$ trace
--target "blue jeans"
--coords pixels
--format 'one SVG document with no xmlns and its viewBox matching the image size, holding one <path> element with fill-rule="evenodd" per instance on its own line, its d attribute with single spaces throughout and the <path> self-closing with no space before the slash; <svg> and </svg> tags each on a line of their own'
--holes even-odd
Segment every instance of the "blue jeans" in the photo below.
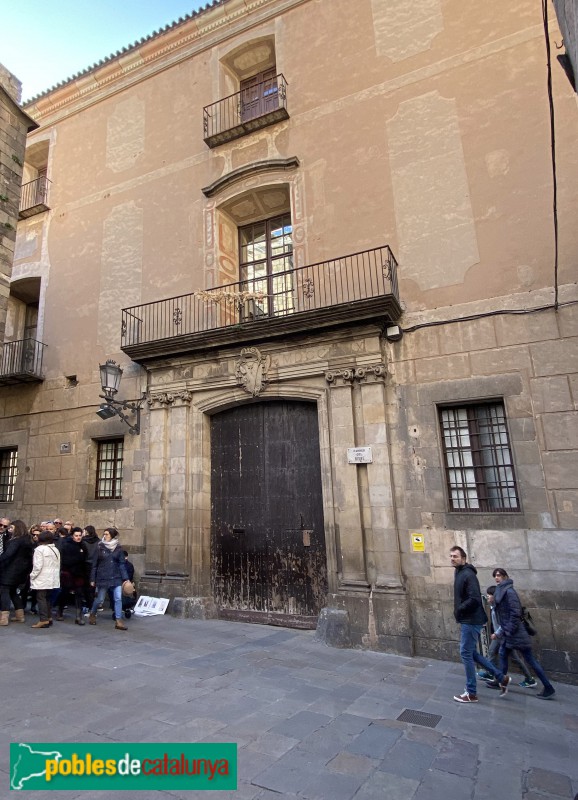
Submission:
<svg viewBox="0 0 578 800">
<path fill-rule="evenodd" d="M 482 656 L 477 650 L 478 641 L 483 625 L 461 624 L 460 655 L 465 668 L 466 678 L 466 691 L 470 694 L 477 694 L 477 684 L 475 663 L 479 664 L 489 673 L 502 682 L 504 678 L 504 672 L 500 671 L 488 660 Z"/>
<path fill-rule="evenodd" d="M 95 597 L 90 613 L 95 616 L 99 605 L 103 602 L 109 588 L 113 591 L 114 597 L 114 611 L 116 619 L 118 620 L 122 619 L 122 588 L 120 585 L 112 587 L 102 586 L 97 587 L 97 591 Z"/>
<path fill-rule="evenodd" d="M 528 666 L 534 670 L 535 674 L 541 682 L 546 690 L 553 689 L 552 685 L 549 681 L 543 669 L 533 655 L 532 649 L 529 645 L 528 647 L 518 647 L 517 650 L 522 655 Z M 503 671 L 507 671 L 508 665 L 509 657 L 513 649 L 507 648 L 505 644 L 500 649 L 500 664 Z"/>
</svg>

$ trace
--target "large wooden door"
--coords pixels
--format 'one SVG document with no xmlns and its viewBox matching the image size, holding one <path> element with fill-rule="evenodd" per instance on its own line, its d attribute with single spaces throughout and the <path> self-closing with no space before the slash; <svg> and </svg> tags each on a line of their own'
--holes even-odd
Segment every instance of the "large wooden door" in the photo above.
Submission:
<svg viewBox="0 0 578 800">
<path fill-rule="evenodd" d="M 322 503 L 317 410 L 315 404 L 289 401 L 273 401 L 245 405 L 222 412 L 212 418 L 211 437 L 212 577 L 214 595 L 221 617 L 301 627 L 315 627 L 317 615 L 324 604 L 327 590 L 326 560 Z"/>
</svg>

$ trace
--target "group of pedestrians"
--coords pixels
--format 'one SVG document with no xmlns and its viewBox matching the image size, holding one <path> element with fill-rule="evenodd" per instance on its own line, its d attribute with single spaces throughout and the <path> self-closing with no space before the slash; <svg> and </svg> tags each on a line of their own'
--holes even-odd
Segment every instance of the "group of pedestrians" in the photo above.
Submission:
<svg viewBox="0 0 578 800">
<path fill-rule="evenodd" d="M 487 685 L 499 689 L 500 697 L 506 697 L 512 679 L 508 674 L 510 656 L 521 666 L 524 679 L 520 685 L 525 688 L 537 687 L 537 682 L 527 667 L 533 670 L 544 688 L 536 695 L 542 699 L 549 699 L 555 695 L 555 690 L 532 651 L 532 642 L 524 621 L 523 608 L 520 599 L 506 570 L 499 567 L 493 570 L 494 586 L 488 587 L 486 594 L 491 607 L 493 630 L 488 659 L 477 650 L 481 631 L 488 621 L 483 604 L 476 568 L 467 561 L 467 554 L 461 547 L 456 546 L 450 549 L 450 562 L 455 569 L 454 582 L 454 617 L 461 627 L 460 654 L 466 672 L 466 687 L 462 694 L 454 696 L 454 700 L 460 703 L 478 703 L 477 677 L 488 678 Z M 484 668 L 482 673 L 476 673 L 476 664 Z"/>
<path fill-rule="evenodd" d="M 135 596 L 133 580 L 134 571 L 120 543 L 117 528 L 106 527 L 100 540 L 94 526 L 76 527 L 71 523 L 63 524 L 61 520 L 34 525 L 29 529 L 23 521 L 3 518 L 0 522 L 0 626 L 7 626 L 10 622 L 25 623 L 25 609 L 29 593 L 32 600 L 32 607 L 38 611 L 38 620 L 31 627 L 38 629 L 48 628 L 53 625 L 53 610 L 56 610 L 56 620 L 63 620 L 65 607 L 74 597 L 75 625 L 86 625 L 83 612 L 84 607 L 90 608 L 88 620 L 90 625 L 97 625 L 97 613 L 108 591 L 114 610 L 115 630 L 127 631 L 123 618 L 123 593 Z"/>
</svg>

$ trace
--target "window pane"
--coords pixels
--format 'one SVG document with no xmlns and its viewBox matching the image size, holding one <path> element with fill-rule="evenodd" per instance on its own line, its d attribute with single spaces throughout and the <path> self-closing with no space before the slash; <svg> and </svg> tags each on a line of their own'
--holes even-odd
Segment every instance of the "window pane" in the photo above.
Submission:
<svg viewBox="0 0 578 800">
<path fill-rule="evenodd" d="M 7 503 L 13 502 L 15 485 L 17 474 L 17 447 L 8 449 L 0 450 L 0 502 Z"/>
<path fill-rule="evenodd" d="M 97 475 L 95 493 L 95 499 L 122 499 L 122 491 L 123 452 L 124 444 L 123 439 L 118 439 L 98 442 L 97 459 Z"/>
<path fill-rule="evenodd" d="M 509 443 L 504 407 L 502 403 L 489 403 L 475 406 L 467 406 L 441 409 L 440 414 L 448 490 L 451 508 L 457 510 L 504 512 L 519 509 L 519 505 Z"/>
</svg>

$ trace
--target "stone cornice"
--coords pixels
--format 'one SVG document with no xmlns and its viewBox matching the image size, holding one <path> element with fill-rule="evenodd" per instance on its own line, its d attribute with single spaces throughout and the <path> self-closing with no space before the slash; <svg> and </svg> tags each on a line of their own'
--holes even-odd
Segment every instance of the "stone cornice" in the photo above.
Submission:
<svg viewBox="0 0 578 800">
<path fill-rule="evenodd" d="M 285 159 L 269 159 L 251 163 L 238 168 L 228 173 L 215 181 L 207 187 L 202 188 L 202 192 L 207 198 L 211 198 L 232 184 L 249 176 L 265 172 L 289 170 L 295 169 L 301 165 L 296 155 Z"/>
<path fill-rule="evenodd" d="M 198 53 L 211 48 L 249 28 L 268 20 L 296 6 L 306 3 L 311 0 L 225 0 L 202 10 L 183 21 L 178 22 L 140 42 L 130 46 L 28 102 L 25 106 L 25 111 L 41 124 L 52 124 L 162 71 Z"/>
</svg>

